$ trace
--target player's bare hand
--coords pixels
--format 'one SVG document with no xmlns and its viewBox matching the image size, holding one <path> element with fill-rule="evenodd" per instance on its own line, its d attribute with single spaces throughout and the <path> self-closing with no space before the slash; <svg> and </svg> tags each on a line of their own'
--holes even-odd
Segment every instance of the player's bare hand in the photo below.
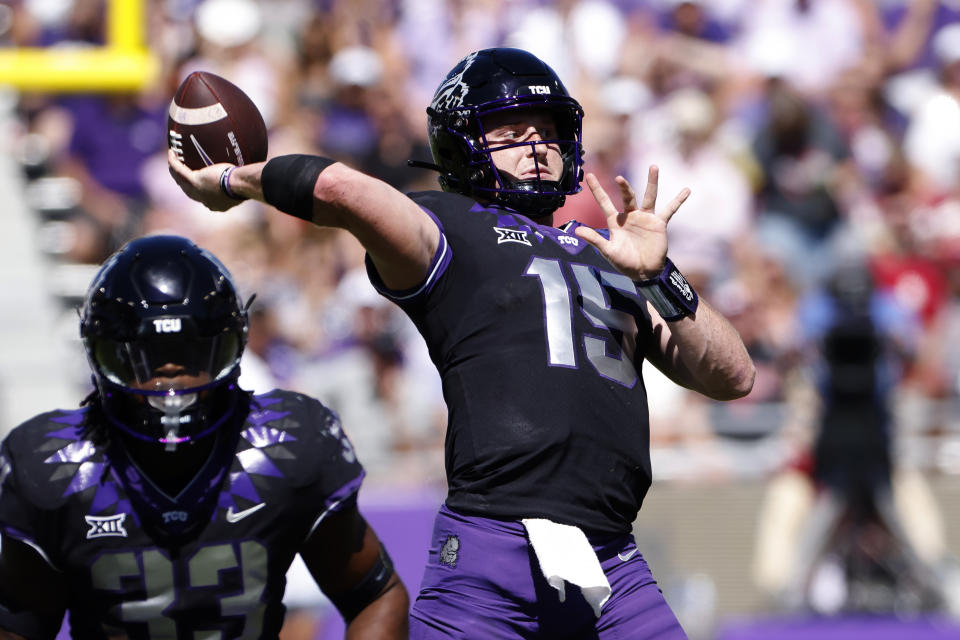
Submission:
<svg viewBox="0 0 960 640">
<path fill-rule="evenodd" d="M 648 172 L 648 181 L 641 200 L 638 204 L 636 194 L 627 180 L 621 176 L 615 178 L 621 194 L 622 208 L 618 208 L 603 188 L 594 174 L 588 173 L 585 179 L 595 199 L 605 214 L 610 235 L 609 241 L 591 228 L 581 226 L 575 230 L 577 235 L 594 246 L 618 270 L 634 280 L 644 280 L 658 275 L 665 264 L 667 252 L 667 223 L 691 193 L 686 187 L 678 193 L 664 210 L 656 212 L 658 185 L 658 167 L 651 165 Z"/>
<path fill-rule="evenodd" d="M 225 163 L 215 164 L 196 170 L 192 170 L 179 160 L 173 150 L 168 150 L 168 163 L 170 174 L 188 197 L 203 204 L 208 208 L 214 211 L 225 211 L 237 205 L 241 201 L 231 198 L 222 192 L 219 181 L 221 173 L 230 165 Z"/>
</svg>

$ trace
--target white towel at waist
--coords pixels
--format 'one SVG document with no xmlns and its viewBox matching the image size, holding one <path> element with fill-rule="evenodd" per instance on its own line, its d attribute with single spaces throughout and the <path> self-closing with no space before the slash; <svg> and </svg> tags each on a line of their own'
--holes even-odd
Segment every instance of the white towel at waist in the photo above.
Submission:
<svg viewBox="0 0 960 640">
<path fill-rule="evenodd" d="M 584 533 L 575 526 L 561 524 L 545 519 L 523 519 L 522 521 L 543 573 L 548 583 L 559 592 L 559 600 L 565 602 L 565 582 L 569 582 L 578 586 L 597 617 L 600 616 L 601 609 L 610 596 L 611 588 L 595 553 Z"/>
</svg>

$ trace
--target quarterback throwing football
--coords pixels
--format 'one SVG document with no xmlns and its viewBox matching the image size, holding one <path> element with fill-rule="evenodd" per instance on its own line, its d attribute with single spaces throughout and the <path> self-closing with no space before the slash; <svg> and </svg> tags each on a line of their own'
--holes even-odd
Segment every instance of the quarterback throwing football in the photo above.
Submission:
<svg viewBox="0 0 960 640">
<path fill-rule="evenodd" d="M 651 479 L 647 398 L 640 368 L 645 358 L 679 384 L 719 400 L 743 397 L 752 387 L 756 370 L 736 330 L 691 288 L 667 256 L 667 224 L 690 193 L 685 189 L 658 211 L 656 167 L 651 167 L 642 196 L 620 177 L 618 206 L 589 173 L 585 180 L 606 216 L 608 229 L 599 231 L 574 222 L 555 229 L 552 216 L 568 194 L 579 192 L 582 173 L 581 108 L 548 65 L 522 49 L 495 48 L 474 52 L 459 61 L 440 85 L 427 111 L 430 143 L 442 190 L 404 195 L 381 181 L 322 156 L 290 155 L 232 169 L 222 164 L 192 172 L 171 156 L 171 172 L 186 194 L 215 210 L 227 210 L 243 198 L 255 198 L 315 224 L 346 228 L 366 247 L 370 281 L 409 315 L 425 339 L 442 379 L 449 415 L 445 457 L 449 493 L 436 518 L 428 565 L 411 617 L 412 638 L 685 638 L 630 533 Z"/>
</svg>

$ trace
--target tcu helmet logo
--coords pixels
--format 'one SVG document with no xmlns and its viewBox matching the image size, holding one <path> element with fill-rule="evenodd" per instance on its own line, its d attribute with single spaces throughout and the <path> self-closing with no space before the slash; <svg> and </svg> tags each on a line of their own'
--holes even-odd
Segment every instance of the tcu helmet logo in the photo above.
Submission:
<svg viewBox="0 0 960 640">
<path fill-rule="evenodd" d="M 182 320 L 179 318 L 164 318 L 153 320 L 156 333 L 179 333 L 182 329 Z"/>
<path fill-rule="evenodd" d="M 439 111 L 443 111 L 462 106 L 468 87 L 463 81 L 463 77 L 476 58 L 478 52 L 474 52 L 465 58 L 463 66 L 460 72 L 450 77 L 439 87 L 430 108 Z"/>
<path fill-rule="evenodd" d="M 532 94 L 539 95 L 549 95 L 551 92 L 549 86 L 543 85 L 530 85 L 529 88 Z"/>
</svg>

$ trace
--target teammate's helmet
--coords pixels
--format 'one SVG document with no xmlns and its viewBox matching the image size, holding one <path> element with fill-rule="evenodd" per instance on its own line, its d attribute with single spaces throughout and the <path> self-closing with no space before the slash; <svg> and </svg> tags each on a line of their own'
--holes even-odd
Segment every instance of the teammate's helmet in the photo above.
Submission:
<svg viewBox="0 0 960 640">
<path fill-rule="evenodd" d="M 81 335 L 99 392 L 101 407 L 109 423 L 135 438 L 165 444 L 167 450 L 213 432 L 231 416 L 236 402 L 236 380 L 248 330 L 248 314 L 225 267 L 211 254 L 185 238 L 174 236 L 151 236 L 131 241 L 107 260 L 94 279 L 81 310 Z M 184 387 L 183 379 L 198 381 Z"/>
<path fill-rule="evenodd" d="M 461 193 L 480 199 L 495 201 L 527 215 L 537 217 L 550 214 L 564 203 L 566 195 L 579 192 L 582 175 L 582 144 L 581 129 L 583 110 L 577 101 L 571 97 L 554 71 L 540 59 L 526 51 L 510 48 L 491 48 L 471 53 L 461 60 L 448 74 L 437 90 L 427 111 L 429 140 L 434 161 L 441 171 L 440 184 L 443 190 Z M 481 120 L 486 116 L 499 112 L 526 108 L 545 109 L 553 114 L 560 139 L 514 143 L 490 148 Z M 560 180 L 544 180 L 539 177 L 531 180 L 517 180 L 497 170 L 491 158 L 490 151 L 523 145 L 532 146 L 538 144 L 558 145 L 563 159 L 563 173 Z"/>
</svg>

